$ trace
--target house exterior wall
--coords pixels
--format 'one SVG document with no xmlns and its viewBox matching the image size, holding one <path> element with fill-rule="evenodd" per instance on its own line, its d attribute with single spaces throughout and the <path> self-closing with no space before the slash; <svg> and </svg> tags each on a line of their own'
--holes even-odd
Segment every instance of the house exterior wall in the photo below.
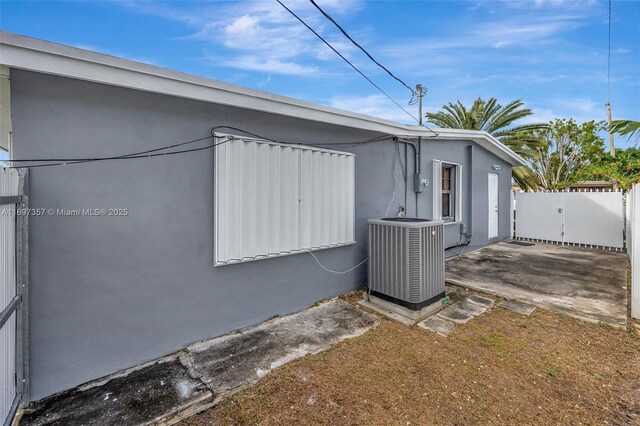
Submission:
<svg viewBox="0 0 640 426">
<path fill-rule="evenodd" d="M 39 216 L 30 218 L 30 334 L 31 396 L 32 401 L 130 366 L 170 353 L 189 343 L 255 324 L 268 318 L 301 310 L 318 300 L 350 291 L 366 284 L 366 264 L 346 275 L 333 275 L 319 268 L 311 255 L 301 254 L 213 268 L 213 151 L 207 150 L 151 159 L 107 161 L 56 167 L 32 168 L 30 174 L 30 207 L 49 209 L 127 208 L 128 216 L 113 217 Z M 144 150 L 205 136 L 216 125 L 234 126 L 275 139 L 305 143 L 364 141 L 380 134 L 115 87 L 13 69 L 11 73 L 14 158 L 98 157 Z M 389 215 L 395 215 L 405 202 L 409 216 L 431 217 L 431 186 L 416 198 L 412 188 L 412 153 L 399 144 L 400 159 L 407 162 L 408 189 L 397 186 L 393 198 L 393 162 L 398 153 L 392 142 L 364 144 L 343 150 L 356 153 L 356 245 L 315 252 L 322 263 L 334 270 L 346 270 L 367 257 L 367 219 L 383 217 L 392 199 Z M 433 158 L 460 163 L 463 167 L 463 222 L 471 227 L 472 243 L 468 250 L 487 245 L 487 175 L 493 164 L 500 164 L 500 239 L 509 238 L 508 207 L 511 166 L 470 141 L 423 141 L 423 173 L 430 179 Z M 459 225 L 446 225 L 447 246 L 460 241 Z M 403 185 L 402 167 L 396 163 L 396 179 Z"/>
</svg>

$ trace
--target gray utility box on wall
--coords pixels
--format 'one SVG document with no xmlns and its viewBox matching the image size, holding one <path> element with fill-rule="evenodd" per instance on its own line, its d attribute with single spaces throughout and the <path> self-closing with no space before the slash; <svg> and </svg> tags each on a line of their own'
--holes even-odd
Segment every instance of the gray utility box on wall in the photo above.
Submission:
<svg viewBox="0 0 640 426">
<path fill-rule="evenodd" d="M 415 218 L 387 218 L 368 220 L 369 238 L 368 284 L 370 294 L 413 310 L 419 310 L 445 296 L 444 255 L 444 222 L 440 220 L 435 221 Z"/>
</svg>

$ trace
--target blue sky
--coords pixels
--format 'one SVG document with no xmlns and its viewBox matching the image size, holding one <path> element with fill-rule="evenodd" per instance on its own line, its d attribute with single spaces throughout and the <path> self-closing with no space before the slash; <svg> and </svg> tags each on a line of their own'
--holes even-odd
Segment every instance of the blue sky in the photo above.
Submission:
<svg viewBox="0 0 640 426">
<path fill-rule="evenodd" d="M 397 1 L 319 0 L 319 4 L 331 13 L 374 56 L 409 84 L 422 83 L 428 90 L 424 109 L 434 111 L 446 102 L 460 100 L 468 105 L 477 97 L 497 97 L 502 103 L 521 98 L 536 114 L 528 121 L 545 121 L 558 117 L 573 117 L 579 121 L 604 120 L 607 95 L 607 1 L 532 0 L 528 1 Z M 403 122 L 412 120 L 367 83 L 273 0 L 224 2 L 218 1 L 139 2 L 129 1 L 1 1 L 0 6 L 0 26 L 4 30 L 144 62 L 262 90 Z M 614 118 L 640 119 L 640 1 L 614 1 L 612 9 L 611 98 Z M 366 59 L 306 0 L 282 0 L 413 114 L 416 107 L 407 105 L 409 92 Z M 616 138 L 617 147 L 630 146 L 626 139 Z"/>
</svg>

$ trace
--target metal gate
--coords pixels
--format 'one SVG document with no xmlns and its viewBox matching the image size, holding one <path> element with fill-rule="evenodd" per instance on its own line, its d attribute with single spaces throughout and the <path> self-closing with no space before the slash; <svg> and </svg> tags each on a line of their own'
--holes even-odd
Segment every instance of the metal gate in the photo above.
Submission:
<svg viewBox="0 0 640 426">
<path fill-rule="evenodd" d="M 581 191 L 577 192 L 519 192 L 515 194 L 515 234 L 516 238 L 583 246 L 621 249 L 624 248 L 624 204 L 622 191 Z"/>
<path fill-rule="evenodd" d="M 27 260 L 28 241 L 27 218 L 27 198 L 24 193 L 24 174 L 15 170 L 0 168 L 0 421 L 5 425 L 10 425 L 18 407 L 28 401 L 27 334 L 27 313 L 26 309 L 28 269 Z"/>
</svg>

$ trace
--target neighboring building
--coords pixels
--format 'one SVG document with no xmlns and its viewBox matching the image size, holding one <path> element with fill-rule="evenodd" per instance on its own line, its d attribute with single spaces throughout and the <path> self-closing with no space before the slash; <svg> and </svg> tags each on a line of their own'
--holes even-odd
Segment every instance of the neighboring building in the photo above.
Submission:
<svg viewBox="0 0 640 426">
<path fill-rule="evenodd" d="M 318 300 L 354 290 L 366 284 L 366 263 L 346 274 L 327 273 L 307 251 L 324 248 L 313 252 L 323 267 L 343 272 L 367 258 L 367 220 L 406 212 L 406 216 L 446 219 L 446 246 L 469 242 L 467 252 L 510 237 L 511 167 L 523 164 L 522 159 L 486 132 L 445 129 L 427 130 L 249 89 L 144 64 L 2 32 L 0 36 L 0 61 L 9 84 L 12 134 L 10 153 L 12 159 L 65 159 L 121 156 L 203 137 L 216 127 L 216 149 L 205 149 L 211 139 L 172 149 L 204 148 L 195 152 L 131 160 L 100 161 L 29 169 L 29 199 L 32 209 L 114 209 L 115 216 L 35 216 L 30 219 L 30 354 L 31 399 L 37 399 L 177 350 L 184 345 L 308 307 Z M 265 142 L 242 131 L 272 139 Z M 447 251 L 455 255 L 461 246 Z M 231 139 L 223 134 L 245 137 Z"/>
<path fill-rule="evenodd" d="M 602 191 L 615 189 L 615 185 L 611 182 L 605 181 L 580 181 L 572 184 L 568 186 L 569 191 Z"/>
</svg>

